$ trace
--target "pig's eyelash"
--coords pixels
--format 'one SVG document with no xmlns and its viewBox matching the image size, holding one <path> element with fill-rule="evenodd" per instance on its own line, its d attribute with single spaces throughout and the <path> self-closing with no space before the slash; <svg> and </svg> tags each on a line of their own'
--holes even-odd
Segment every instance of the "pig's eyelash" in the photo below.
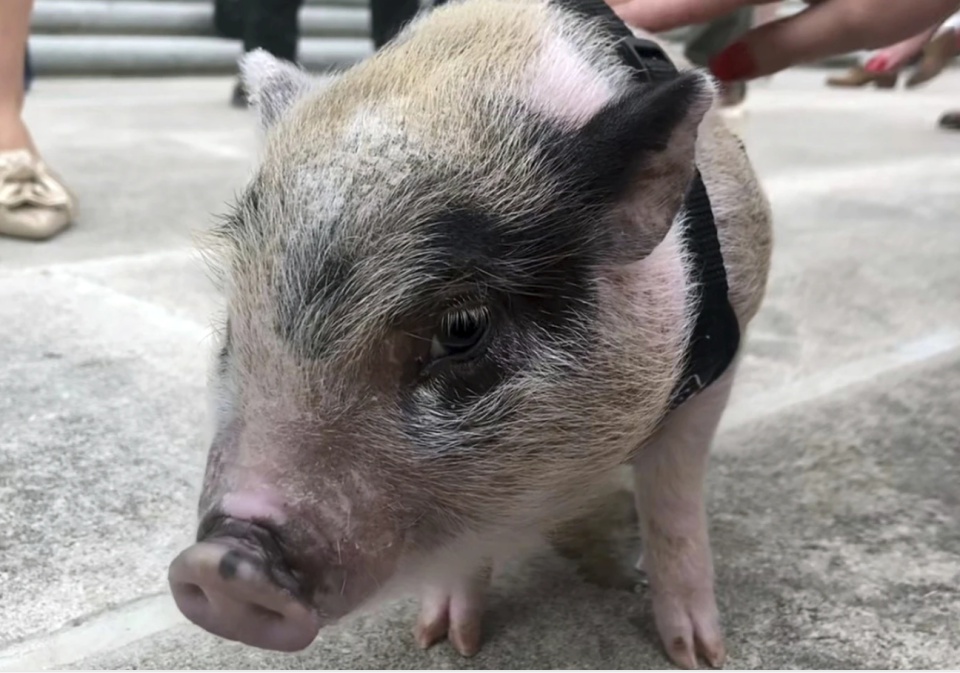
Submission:
<svg viewBox="0 0 960 673">
<path fill-rule="evenodd" d="M 486 306 L 481 305 L 477 306 L 462 306 L 454 309 L 444 314 L 441 320 L 441 327 L 444 329 L 453 329 L 473 323 L 481 323 L 489 320 L 490 316 L 489 310 Z"/>
<path fill-rule="evenodd" d="M 477 322 L 490 319 L 490 311 L 485 305 L 468 305 L 458 304 L 441 315 L 440 328 L 448 328 L 472 321 Z M 403 331 L 403 334 L 418 341 L 432 341 L 432 336 L 424 336 L 407 331 Z"/>
</svg>

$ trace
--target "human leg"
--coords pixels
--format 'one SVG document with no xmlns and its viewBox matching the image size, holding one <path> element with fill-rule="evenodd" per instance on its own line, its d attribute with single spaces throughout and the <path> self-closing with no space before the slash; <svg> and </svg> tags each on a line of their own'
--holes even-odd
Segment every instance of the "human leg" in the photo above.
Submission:
<svg viewBox="0 0 960 673">
<path fill-rule="evenodd" d="M 0 234 L 35 239 L 49 238 L 69 225 L 75 213 L 75 199 L 39 158 L 34 142 L 22 118 L 26 77 L 25 60 L 32 0 L 4 0 L 0 5 Z"/>
</svg>

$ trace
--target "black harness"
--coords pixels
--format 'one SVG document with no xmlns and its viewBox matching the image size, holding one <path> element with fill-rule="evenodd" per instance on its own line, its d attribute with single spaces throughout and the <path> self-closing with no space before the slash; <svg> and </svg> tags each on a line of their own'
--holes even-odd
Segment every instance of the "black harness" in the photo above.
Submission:
<svg viewBox="0 0 960 673">
<path fill-rule="evenodd" d="M 729 300 L 727 279 L 711 204 L 698 169 L 688 188 L 684 203 L 686 227 L 686 246 L 692 261 L 691 278 L 699 290 L 696 319 L 689 344 L 683 373 L 671 396 L 670 409 L 674 409 L 718 379 L 735 358 L 740 342 L 739 324 Z M 654 42 L 636 37 L 603 0 L 553 0 L 570 11 L 605 22 L 613 35 L 619 38 L 617 49 L 622 61 L 634 71 L 637 80 L 644 83 L 655 83 L 670 80 L 678 75 L 677 68 L 662 49 Z"/>
</svg>

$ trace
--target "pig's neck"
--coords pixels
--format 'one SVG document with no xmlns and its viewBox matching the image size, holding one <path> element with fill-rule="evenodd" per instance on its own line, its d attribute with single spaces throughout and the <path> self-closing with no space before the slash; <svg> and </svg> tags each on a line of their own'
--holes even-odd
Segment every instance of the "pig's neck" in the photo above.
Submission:
<svg viewBox="0 0 960 673">
<path fill-rule="evenodd" d="M 671 385 L 675 384 L 680 377 L 686 352 L 695 321 L 696 288 L 692 275 L 692 259 L 687 247 L 685 214 L 681 212 L 662 241 L 647 257 L 631 266 L 631 276 L 633 307 L 636 318 L 643 327 L 646 337 L 645 347 L 650 357 L 656 357 L 659 361 L 672 368 Z"/>
</svg>

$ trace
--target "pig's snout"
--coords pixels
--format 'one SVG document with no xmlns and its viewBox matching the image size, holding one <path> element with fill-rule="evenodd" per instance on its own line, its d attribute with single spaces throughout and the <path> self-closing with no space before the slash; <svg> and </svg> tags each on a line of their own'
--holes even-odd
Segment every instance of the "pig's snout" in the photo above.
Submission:
<svg viewBox="0 0 960 673">
<path fill-rule="evenodd" d="M 236 522 L 225 527 L 241 530 L 237 535 L 224 534 L 219 531 L 184 550 L 170 565 L 168 578 L 175 602 L 183 614 L 194 623 L 213 634 L 260 648 L 285 651 L 295 651 L 307 647 L 315 638 L 321 625 L 319 616 L 297 596 L 300 590 L 295 579 L 272 559 L 268 534 L 254 524 Z"/>
</svg>

